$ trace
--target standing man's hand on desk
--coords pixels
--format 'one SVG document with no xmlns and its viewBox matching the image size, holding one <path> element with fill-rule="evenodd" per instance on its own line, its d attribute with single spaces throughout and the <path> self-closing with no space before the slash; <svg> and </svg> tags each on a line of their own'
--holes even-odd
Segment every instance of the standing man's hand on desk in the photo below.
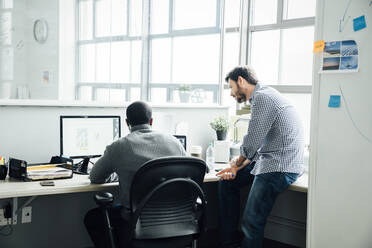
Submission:
<svg viewBox="0 0 372 248">
<path fill-rule="evenodd" d="M 221 177 L 222 180 L 231 180 L 235 179 L 237 174 L 239 170 L 243 168 L 250 163 L 250 161 L 242 156 L 240 156 L 236 159 L 232 159 L 230 162 L 230 168 L 227 168 L 217 173 L 216 175 Z"/>
</svg>

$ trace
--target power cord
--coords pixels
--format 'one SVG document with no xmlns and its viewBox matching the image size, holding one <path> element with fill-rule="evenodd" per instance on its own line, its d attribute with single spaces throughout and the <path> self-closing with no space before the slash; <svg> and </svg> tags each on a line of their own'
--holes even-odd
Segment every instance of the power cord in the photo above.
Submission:
<svg viewBox="0 0 372 248">
<path fill-rule="evenodd" d="M 11 220 L 12 214 L 12 207 L 9 201 L 5 206 L 4 209 L 3 215 L 4 217 L 7 221 L 7 225 L 0 227 L 0 236 L 8 236 L 12 234 L 13 230 L 12 223 L 12 218 Z M 2 232 L 5 230 L 7 230 L 8 228 L 8 231 L 4 233 Z"/>
<path fill-rule="evenodd" d="M 0 236 L 10 236 L 13 232 L 13 228 L 11 224 L 11 219 L 8 219 L 8 225 L 4 226 L 0 228 Z M 6 230 L 7 227 L 8 231 L 9 232 L 3 233 L 3 230 Z"/>
<path fill-rule="evenodd" d="M 0 228 L 0 236 L 10 236 L 12 234 L 13 230 L 13 228 L 11 224 L 12 218 L 11 220 L 12 212 L 12 208 L 10 203 L 9 203 L 5 206 L 4 211 L 4 218 L 8 219 L 7 220 L 7 225 L 4 226 Z M 8 232 L 4 233 L 2 232 L 7 229 L 8 229 Z"/>
<path fill-rule="evenodd" d="M 352 123 L 354 127 L 357 131 L 364 139 L 370 143 L 372 143 L 372 141 L 368 136 L 363 133 L 357 125 L 352 116 L 350 112 L 348 104 L 341 87 L 341 85 L 339 85 L 339 88 L 343 99 L 345 103 L 345 108 L 348 116 Z"/>
</svg>

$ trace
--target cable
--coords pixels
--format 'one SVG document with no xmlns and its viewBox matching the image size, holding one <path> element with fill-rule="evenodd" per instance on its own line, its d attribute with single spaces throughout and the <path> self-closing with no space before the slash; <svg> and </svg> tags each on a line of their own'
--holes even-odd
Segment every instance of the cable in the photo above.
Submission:
<svg viewBox="0 0 372 248">
<path fill-rule="evenodd" d="M 10 236 L 13 232 L 13 228 L 11 224 L 9 224 L 0 228 L 0 236 Z M 9 230 L 8 233 L 2 233 L 5 228 L 7 228 L 7 226 Z"/>
<path fill-rule="evenodd" d="M 372 143 L 372 140 L 364 134 L 363 133 L 358 127 L 351 115 L 350 111 L 349 110 L 348 104 L 344 95 L 340 84 L 339 83 L 339 88 L 343 99 L 345 103 L 346 113 L 347 111 L 348 116 L 352 123 L 354 127 L 362 137 L 370 143 Z"/>
</svg>

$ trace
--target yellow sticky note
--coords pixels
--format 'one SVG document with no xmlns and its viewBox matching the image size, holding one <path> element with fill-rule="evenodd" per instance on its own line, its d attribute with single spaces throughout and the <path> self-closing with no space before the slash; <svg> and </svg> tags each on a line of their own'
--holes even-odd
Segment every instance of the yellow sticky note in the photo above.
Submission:
<svg viewBox="0 0 372 248">
<path fill-rule="evenodd" d="M 324 40 L 317 40 L 319 41 L 315 41 L 314 44 L 313 52 L 315 53 L 318 52 L 323 52 L 324 50 L 325 44 Z"/>
</svg>

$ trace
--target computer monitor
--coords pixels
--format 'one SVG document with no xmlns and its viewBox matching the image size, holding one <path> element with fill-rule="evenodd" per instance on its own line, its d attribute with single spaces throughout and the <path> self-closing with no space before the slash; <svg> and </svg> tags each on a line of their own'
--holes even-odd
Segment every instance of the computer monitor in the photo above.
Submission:
<svg viewBox="0 0 372 248">
<path fill-rule="evenodd" d="M 81 158 L 85 160 L 82 162 L 83 170 L 86 170 L 90 158 L 98 157 L 102 155 L 107 145 L 120 138 L 121 134 L 120 116 L 60 116 L 60 152 L 61 156 L 73 158 Z M 87 172 L 81 171 L 83 174 Z"/>
<path fill-rule="evenodd" d="M 186 136 L 184 135 L 172 135 L 177 138 L 183 146 L 186 151 Z"/>
</svg>

